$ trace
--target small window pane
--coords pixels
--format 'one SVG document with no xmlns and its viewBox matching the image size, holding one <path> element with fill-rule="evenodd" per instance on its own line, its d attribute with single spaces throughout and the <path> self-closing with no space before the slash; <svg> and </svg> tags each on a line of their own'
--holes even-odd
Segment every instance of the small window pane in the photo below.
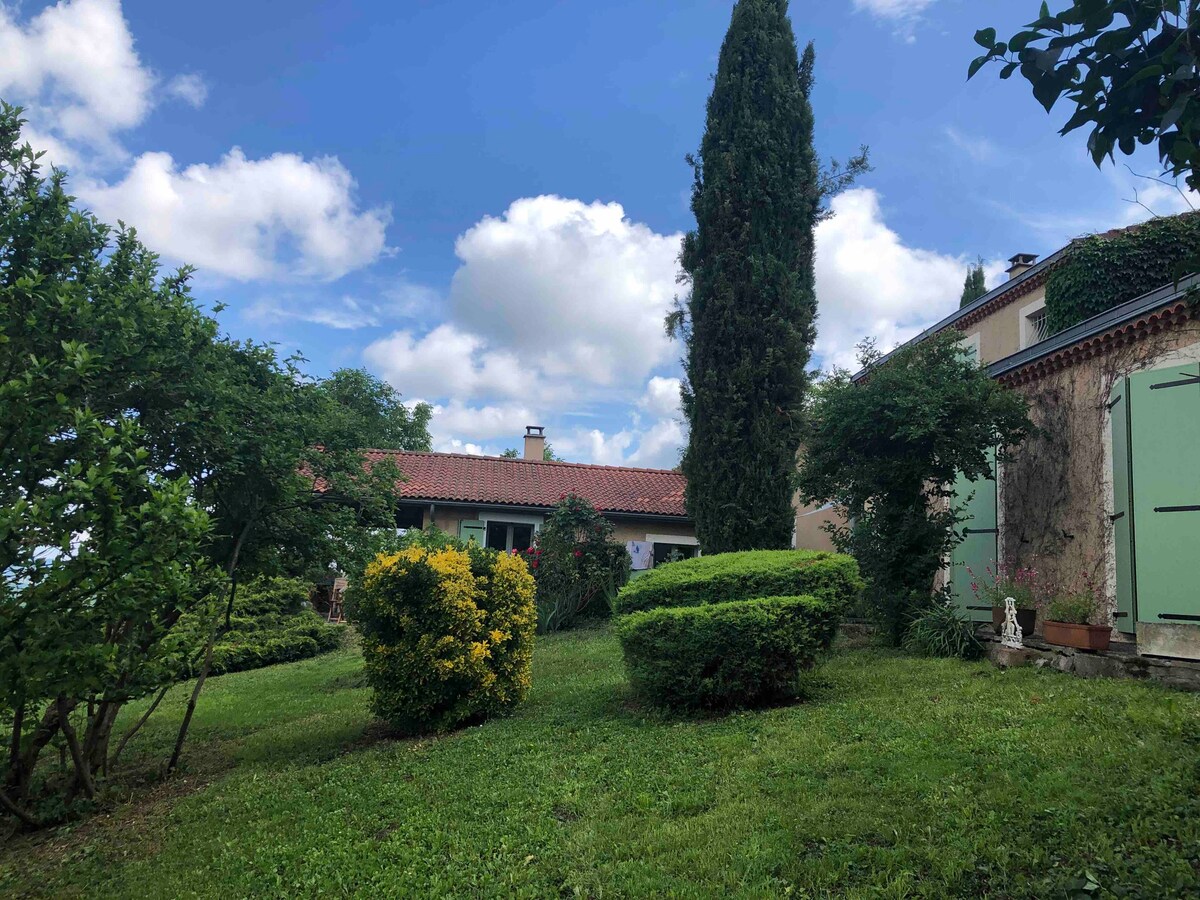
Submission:
<svg viewBox="0 0 1200 900">
<path fill-rule="evenodd" d="M 533 526 L 525 524 L 514 524 L 512 527 L 512 542 L 511 547 L 505 549 L 515 549 L 523 551 L 530 547 L 533 542 Z"/>
<path fill-rule="evenodd" d="M 503 550 L 509 549 L 507 545 L 508 533 L 508 523 L 492 521 L 487 523 L 486 536 L 486 542 L 485 546 L 490 549 Z"/>
</svg>

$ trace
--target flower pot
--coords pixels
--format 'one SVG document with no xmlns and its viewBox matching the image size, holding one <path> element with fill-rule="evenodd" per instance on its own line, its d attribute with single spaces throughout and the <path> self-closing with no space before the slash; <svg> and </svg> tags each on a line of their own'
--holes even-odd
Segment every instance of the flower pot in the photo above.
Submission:
<svg viewBox="0 0 1200 900">
<path fill-rule="evenodd" d="M 1092 625 L 1045 621 L 1044 626 L 1044 638 L 1047 642 L 1062 646 L 1074 647 L 1078 649 L 1099 651 L 1108 650 L 1111 638 L 1111 628 L 1103 625 Z"/>
<path fill-rule="evenodd" d="M 1017 622 L 1021 629 L 1023 636 L 1029 636 L 1033 634 L 1036 622 L 1037 609 L 1016 609 Z M 997 634 L 1001 634 L 1005 618 L 1005 608 L 1001 606 L 992 606 L 992 620 Z"/>
</svg>

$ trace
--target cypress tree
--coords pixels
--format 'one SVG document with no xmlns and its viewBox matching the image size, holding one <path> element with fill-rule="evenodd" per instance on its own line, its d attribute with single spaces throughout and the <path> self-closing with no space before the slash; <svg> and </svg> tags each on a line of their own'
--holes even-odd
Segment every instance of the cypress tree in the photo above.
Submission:
<svg viewBox="0 0 1200 900">
<path fill-rule="evenodd" d="M 682 326 L 686 345 L 683 409 L 691 427 L 681 468 L 688 479 L 686 501 L 705 552 L 788 547 L 794 528 L 793 496 L 807 368 L 815 335 L 814 232 L 822 201 L 809 95 L 814 57 L 811 43 L 800 62 L 785 0 L 738 0 L 723 44 L 699 153 L 688 160 L 695 171 L 691 205 L 698 225 L 685 237 L 680 262 L 693 289 L 685 307 L 668 320 L 668 330 Z"/>
<path fill-rule="evenodd" d="M 960 302 L 960 309 L 987 293 L 983 263 L 981 257 L 977 263 L 969 267 L 965 280 Z"/>
</svg>

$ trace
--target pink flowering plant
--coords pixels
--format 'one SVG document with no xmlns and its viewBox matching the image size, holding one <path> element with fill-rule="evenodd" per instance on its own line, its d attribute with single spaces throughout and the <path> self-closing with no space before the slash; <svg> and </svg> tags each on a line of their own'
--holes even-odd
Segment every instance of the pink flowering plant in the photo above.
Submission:
<svg viewBox="0 0 1200 900">
<path fill-rule="evenodd" d="M 996 607 L 1003 606 L 1006 598 L 1013 597 L 1017 609 L 1037 609 L 1045 591 L 1037 570 L 1031 567 L 1002 566 L 994 562 L 986 567 L 983 573 L 978 573 L 967 566 L 967 571 L 971 578 L 971 589 L 975 595 L 983 604 Z"/>
</svg>

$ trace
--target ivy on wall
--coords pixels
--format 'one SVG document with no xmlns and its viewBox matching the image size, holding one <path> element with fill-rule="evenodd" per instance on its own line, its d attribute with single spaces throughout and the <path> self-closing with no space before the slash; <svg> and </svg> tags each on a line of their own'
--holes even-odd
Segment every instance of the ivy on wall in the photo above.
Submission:
<svg viewBox="0 0 1200 900">
<path fill-rule="evenodd" d="M 1056 333 L 1120 304 L 1174 281 L 1180 276 L 1179 264 L 1200 255 L 1200 212 L 1168 217 L 1156 218 L 1110 237 L 1094 235 L 1073 241 L 1064 260 L 1049 273 L 1046 289 L 1047 322 L 1050 333 Z"/>
</svg>

